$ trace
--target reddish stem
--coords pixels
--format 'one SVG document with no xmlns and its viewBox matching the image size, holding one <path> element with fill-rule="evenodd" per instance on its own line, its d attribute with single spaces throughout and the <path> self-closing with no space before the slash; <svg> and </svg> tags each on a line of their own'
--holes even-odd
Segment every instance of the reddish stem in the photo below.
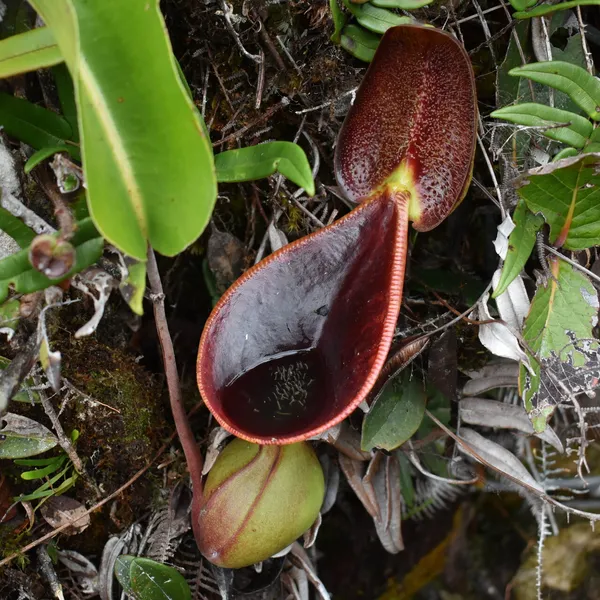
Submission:
<svg viewBox="0 0 600 600">
<path fill-rule="evenodd" d="M 174 350 L 167 322 L 164 304 L 164 294 L 155 256 L 153 250 L 149 247 L 147 266 L 148 277 L 151 289 L 156 328 L 161 347 L 164 367 L 172 412 L 179 438 L 181 442 L 193 485 L 193 493 L 194 503 L 198 503 L 202 493 L 202 476 L 203 458 L 188 421 L 183 404 Z"/>
</svg>

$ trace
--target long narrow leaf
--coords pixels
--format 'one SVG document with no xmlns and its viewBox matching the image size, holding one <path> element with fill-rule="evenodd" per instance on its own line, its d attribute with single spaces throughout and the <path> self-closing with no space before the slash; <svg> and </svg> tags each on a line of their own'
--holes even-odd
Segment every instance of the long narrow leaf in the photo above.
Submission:
<svg viewBox="0 0 600 600">
<path fill-rule="evenodd" d="M 518 19 L 525 19 L 543 16 L 560 11 L 567 10 L 579 6 L 584 6 L 593 5 L 598 6 L 598 0 L 572 0 L 554 5 L 542 4 L 530 10 L 525 11 L 521 9 L 535 4 L 535 1 L 526 3 L 525 7 L 517 6 L 515 0 L 511 0 L 511 4 L 519 10 L 513 14 L 513 18 Z"/>
<path fill-rule="evenodd" d="M 59 470 L 66 459 L 66 455 L 63 460 L 57 461 L 46 466 L 41 468 L 21 473 L 21 478 L 28 481 L 31 480 L 41 479 Z"/>
<path fill-rule="evenodd" d="M 60 50 L 50 29 L 46 27 L 41 27 L 8 38 L 0 42 L 0 79 L 58 64 L 63 60 Z"/>
<path fill-rule="evenodd" d="M 29 245 L 36 235 L 34 231 L 26 225 L 24 222 L 2 207 L 0 207 L 0 229 L 9 235 L 22 248 L 29 246 Z"/>
<path fill-rule="evenodd" d="M 53 31 L 74 81 L 90 213 L 100 233 L 125 253 L 139 260 L 145 260 L 148 241 L 160 253 L 171 256 L 180 252 L 199 236 L 208 222 L 216 197 L 216 181 L 210 143 L 202 129 L 201 118 L 181 83 L 157 0 L 104 0 L 100 3 L 81 0 L 30 0 L 32 4 Z"/>
<path fill-rule="evenodd" d="M 68 69 L 65 64 L 60 64 L 52 69 L 60 102 L 61 112 L 63 116 L 72 128 L 72 141 L 79 142 L 79 136 L 77 116 L 77 111 L 74 85 Z"/>
<path fill-rule="evenodd" d="M 509 74 L 513 76 L 525 77 L 539 83 L 552 87 L 565 93 L 591 118 L 600 121 L 600 81 L 588 73 L 585 69 L 567 62 L 557 61 L 548 61 L 528 64 L 522 67 L 518 67 L 510 70 Z"/>
<path fill-rule="evenodd" d="M 71 139 L 72 129 L 64 118 L 53 112 L 23 99 L 14 97 L 5 93 L 0 93 L 0 124 L 6 133 L 22 141 L 36 149 L 47 147 L 65 146 L 65 141 Z M 72 146 L 70 152 L 75 158 L 79 158 L 79 151 L 76 146 Z"/>
<path fill-rule="evenodd" d="M 406 10 L 410 10 L 417 9 L 429 4 L 434 0 L 371 0 L 371 2 L 374 6 L 384 8 L 396 8 Z"/>
<path fill-rule="evenodd" d="M 547 137 L 577 148 L 583 148 L 593 131 L 593 126 L 589 120 L 574 113 L 537 103 L 524 103 L 511 106 L 504 107 L 491 113 L 491 117 L 503 119 L 520 125 L 538 127 L 548 126 L 552 128 L 540 131 Z M 556 126 L 561 124 L 567 124 L 561 128 Z"/>
</svg>

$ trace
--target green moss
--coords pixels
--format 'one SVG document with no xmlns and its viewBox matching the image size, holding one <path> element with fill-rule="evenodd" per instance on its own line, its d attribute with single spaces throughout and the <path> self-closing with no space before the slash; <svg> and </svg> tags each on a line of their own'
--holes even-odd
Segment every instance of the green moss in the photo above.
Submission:
<svg viewBox="0 0 600 600">
<path fill-rule="evenodd" d="M 96 481 L 107 489 L 113 489 L 124 482 L 151 459 L 162 442 L 166 429 L 164 406 L 161 397 L 162 387 L 159 380 L 139 365 L 131 355 L 121 350 L 107 347 L 90 338 L 79 340 L 57 341 L 53 344 L 63 353 L 63 375 L 80 391 L 91 399 L 76 395 L 66 425 L 67 429 L 77 428 L 82 432 L 77 444 L 80 455 L 90 457 L 88 468 Z M 96 405 L 90 399 L 102 404 Z"/>
</svg>

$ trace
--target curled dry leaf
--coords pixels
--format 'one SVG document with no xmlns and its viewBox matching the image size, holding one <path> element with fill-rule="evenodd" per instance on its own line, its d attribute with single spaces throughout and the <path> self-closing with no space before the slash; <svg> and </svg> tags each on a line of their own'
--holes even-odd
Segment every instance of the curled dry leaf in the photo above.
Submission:
<svg viewBox="0 0 600 600">
<path fill-rule="evenodd" d="M 71 550 L 59 550 L 57 553 L 59 562 L 67 568 L 71 574 L 77 581 L 79 586 L 84 593 L 91 596 L 99 593 L 98 582 L 98 570 L 94 564 L 87 558 L 79 552 Z"/>
<path fill-rule="evenodd" d="M 540 495 L 545 496 L 545 492 L 541 484 L 536 481 L 517 457 L 507 449 L 493 441 L 487 439 L 472 429 L 466 428 L 461 428 L 460 433 L 460 438 L 466 445 L 459 444 L 458 447 L 460 451 L 467 454 L 489 466 L 513 480 Z"/>
<path fill-rule="evenodd" d="M 339 465 L 348 483 L 369 514 L 374 518 L 379 516 L 379 512 L 373 494 L 366 490 L 363 482 L 363 478 L 365 474 L 365 464 L 363 461 L 351 459 L 343 454 L 339 454 Z"/>
<path fill-rule="evenodd" d="M 114 600 L 113 588 L 115 587 L 114 567 L 117 559 L 120 555 L 128 552 L 132 554 L 137 552 L 140 544 L 141 532 L 141 527 L 137 522 L 125 532 L 119 536 L 113 536 L 109 538 L 104 547 L 101 559 L 98 577 L 98 583 L 99 593 L 101 600 Z"/>
<path fill-rule="evenodd" d="M 54 391 L 57 392 L 61 389 L 61 353 L 58 351 L 53 351 L 50 349 L 49 342 L 45 334 L 40 344 L 39 357 L 42 367 Z"/>
<path fill-rule="evenodd" d="M 207 474 L 214 464 L 225 445 L 225 441 L 232 435 L 228 431 L 219 426 L 212 430 L 209 436 L 209 444 L 206 453 L 202 471 L 203 476 Z"/>
<path fill-rule="evenodd" d="M 339 452 L 349 458 L 359 461 L 369 461 L 371 458 L 371 453 L 361 449 L 361 437 L 359 432 L 351 428 L 347 422 L 343 422 L 319 435 L 319 439 L 322 439 L 333 446 Z"/>
<path fill-rule="evenodd" d="M 315 568 L 306 551 L 297 541 L 293 543 L 289 557 L 291 563 L 305 572 L 308 579 L 313 585 L 320 599 L 321 600 L 330 600 L 330 596 L 325 587 L 318 576 Z"/>
<path fill-rule="evenodd" d="M 315 521 L 309 530 L 306 531 L 303 535 L 303 544 L 305 548 L 309 548 L 314 545 L 322 522 L 322 513 L 320 512 Z"/>
<path fill-rule="evenodd" d="M 321 509 L 321 514 L 325 514 L 332 508 L 336 501 L 340 478 L 339 469 L 337 463 L 332 460 L 328 454 L 322 454 L 319 458 L 323 470 L 325 481 L 325 495 Z"/>
<path fill-rule="evenodd" d="M 90 517 L 83 505 L 75 499 L 63 495 L 59 496 L 52 496 L 41 506 L 41 513 L 43 517 L 54 529 L 69 523 L 72 524 L 61 532 L 66 535 L 74 535 L 82 532 L 90 525 Z"/>
<path fill-rule="evenodd" d="M 465 373 L 470 379 L 465 385 L 462 392 L 464 396 L 476 396 L 490 390 L 503 387 L 518 387 L 519 364 L 512 360 L 507 360 L 501 359 L 492 361 L 482 368 L 474 371 L 468 371 Z"/>
<path fill-rule="evenodd" d="M 73 283 L 74 287 L 82 291 L 93 300 L 94 308 L 94 315 L 88 322 L 78 329 L 75 334 L 75 338 L 79 338 L 88 336 L 95 332 L 102 318 L 106 304 L 113 289 L 117 287 L 117 283 L 115 279 L 106 272 L 100 269 L 92 269 L 87 272 L 74 278 Z"/>
<path fill-rule="evenodd" d="M 519 274 L 507 287 L 505 291 L 497 296 L 495 300 L 498 310 L 500 318 L 508 324 L 514 331 L 519 332 L 522 330 L 523 323 L 530 309 L 530 301 L 522 278 Z M 499 268 L 494 274 L 492 280 L 494 289 L 496 289 L 500 280 L 501 271 Z"/>
<path fill-rule="evenodd" d="M 529 359 L 526 353 L 520 348 L 518 340 L 506 324 L 500 321 L 493 320 L 487 305 L 488 297 L 487 293 L 478 304 L 478 318 L 483 321 L 493 321 L 479 326 L 478 336 L 481 343 L 486 348 L 494 355 L 520 361 L 525 365 L 529 364 Z"/>
<path fill-rule="evenodd" d="M 494 241 L 494 245 L 496 252 L 502 260 L 506 259 L 509 247 L 509 236 L 515 228 L 515 224 L 509 214 L 497 228 L 497 236 Z"/>
<path fill-rule="evenodd" d="M 381 543 L 387 552 L 395 554 L 404 549 L 401 530 L 401 507 L 402 501 L 400 483 L 400 468 L 398 459 L 393 455 L 385 455 L 381 452 L 376 452 L 363 480 L 364 487 L 370 490 L 369 494 L 374 500 L 378 509 L 378 516 L 374 517 L 376 531 Z"/>
<path fill-rule="evenodd" d="M 564 453 L 564 446 L 553 429 L 549 427 L 542 433 L 535 433 L 530 420 L 524 407 L 488 399 L 472 397 L 461 399 L 459 407 L 461 420 L 465 423 L 487 427 L 514 429 L 530 435 L 534 435 L 550 444 L 560 453 Z"/>
<path fill-rule="evenodd" d="M 396 457 L 385 455 L 381 452 L 376 452 L 368 466 L 365 474 L 365 462 L 354 460 L 340 454 L 339 459 L 339 464 L 350 486 L 374 521 L 377 534 L 384 548 L 389 552 L 394 554 L 404 549 L 401 533 L 401 506 L 400 467 Z"/>
</svg>

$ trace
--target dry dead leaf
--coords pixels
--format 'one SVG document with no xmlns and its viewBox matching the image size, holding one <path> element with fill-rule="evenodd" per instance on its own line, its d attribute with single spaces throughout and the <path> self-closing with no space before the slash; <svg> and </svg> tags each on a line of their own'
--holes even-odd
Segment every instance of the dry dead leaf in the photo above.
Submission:
<svg viewBox="0 0 600 600">
<path fill-rule="evenodd" d="M 41 507 L 41 513 L 43 517 L 52 527 L 57 528 L 71 522 L 71 526 L 61 532 L 66 535 L 74 535 L 82 532 L 90 525 L 90 518 L 86 511 L 85 507 L 75 499 L 63 495 L 50 497 Z"/>
</svg>

